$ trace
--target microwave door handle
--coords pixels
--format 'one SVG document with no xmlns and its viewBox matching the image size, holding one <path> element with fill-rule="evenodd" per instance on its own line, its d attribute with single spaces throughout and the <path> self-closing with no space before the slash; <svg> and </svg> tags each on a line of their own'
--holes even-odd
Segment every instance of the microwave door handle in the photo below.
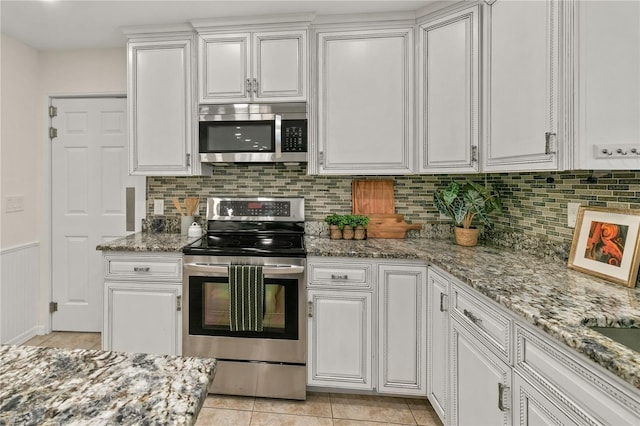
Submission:
<svg viewBox="0 0 640 426">
<path fill-rule="evenodd" d="M 276 114 L 275 117 L 275 158 L 279 160 L 282 156 L 282 119 L 281 115 Z"/>
</svg>

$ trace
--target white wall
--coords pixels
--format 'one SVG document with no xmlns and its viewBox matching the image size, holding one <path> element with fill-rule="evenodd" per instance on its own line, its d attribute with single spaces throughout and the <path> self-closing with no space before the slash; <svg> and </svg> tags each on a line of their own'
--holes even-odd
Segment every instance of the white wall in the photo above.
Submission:
<svg viewBox="0 0 640 426">
<path fill-rule="evenodd" d="M 0 209 L 0 250 L 35 242 L 39 244 L 39 274 L 38 299 L 33 302 L 41 330 L 48 331 L 51 271 L 50 234 L 50 180 L 51 172 L 47 109 L 50 96 L 126 94 L 126 47 L 109 49 L 88 49 L 61 51 L 38 51 L 6 35 L 1 33 L 0 58 L 1 101 L 0 110 L 1 137 L 0 142 L 0 204 L 6 195 L 25 195 L 25 212 L 4 214 L 4 209 Z"/>
<path fill-rule="evenodd" d="M 38 213 L 42 203 L 39 197 L 39 147 L 43 123 L 38 112 L 40 92 L 38 51 L 8 36 L 0 34 L 0 246 L 0 343 L 19 343 L 42 330 L 39 326 L 39 271 L 38 267 L 39 251 L 37 228 Z M 7 213 L 5 199 L 10 196 L 23 198 L 23 211 Z"/>
<path fill-rule="evenodd" d="M 0 137 L 0 198 L 2 205 L 0 216 L 0 250 L 38 241 L 36 224 L 39 205 L 38 192 L 38 169 L 40 154 L 39 149 L 42 139 L 42 114 L 38 112 L 40 92 L 38 51 L 8 36 L 2 34 L 0 40 L 1 65 L 0 70 L 0 88 L 1 92 L 0 111 L 1 128 Z M 6 213 L 4 204 L 7 196 L 24 196 L 24 211 L 11 213 Z"/>
</svg>

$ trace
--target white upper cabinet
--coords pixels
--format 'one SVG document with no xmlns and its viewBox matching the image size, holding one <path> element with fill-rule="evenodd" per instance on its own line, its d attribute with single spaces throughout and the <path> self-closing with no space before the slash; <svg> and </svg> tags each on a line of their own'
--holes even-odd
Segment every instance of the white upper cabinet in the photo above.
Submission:
<svg viewBox="0 0 640 426">
<path fill-rule="evenodd" d="M 198 36 L 199 77 L 198 98 L 200 103 L 305 101 L 307 96 L 308 63 L 306 30 L 292 30 L 290 31 L 269 31 L 249 33 L 203 33 Z"/>
<path fill-rule="evenodd" d="M 575 49 L 578 56 L 576 60 L 577 95 L 576 136 L 574 162 L 574 169 L 640 169 L 640 3 L 636 1 L 602 1 L 576 1 L 578 24 L 575 34 L 576 38 Z"/>
<path fill-rule="evenodd" d="M 128 44 L 128 90 L 130 165 L 130 174 L 135 175 L 190 175 L 196 170 L 192 168 L 191 160 L 194 149 L 194 136 L 195 132 L 192 71 L 192 55 L 193 35 L 188 33 L 179 35 L 160 35 L 152 37 L 130 38 Z"/>
<path fill-rule="evenodd" d="M 310 172 L 324 174 L 407 174 L 413 171 L 413 151 L 414 147 L 413 126 L 413 59 L 414 47 L 412 26 L 394 28 L 372 28 L 352 30 L 319 29 L 315 37 L 317 60 L 314 81 L 317 86 L 316 109 L 317 129 L 316 154 L 311 157 L 317 164 L 310 164 Z"/>
<path fill-rule="evenodd" d="M 566 142 L 564 131 L 565 123 L 560 120 L 564 106 L 561 96 L 565 83 L 560 74 L 561 40 L 565 39 L 561 33 L 560 10 L 566 3 L 555 0 L 538 1 L 504 0 L 484 0 L 483 4 L 484 60 L 484 128 L 483 171 L 555 170 L 565 167 L 562 163 L 564 157 L 563 148 Z"/>
<path fill-rule="evenodd" d="M 478 172 L 479 122 L 478 102 L 480 86 L 479 75 L 479 6 L 474 6 L 429 19 L 418 26 L 418 106 L 417 110 L 419 159 L 419 173 L 445 173 Z"/>
</svg>

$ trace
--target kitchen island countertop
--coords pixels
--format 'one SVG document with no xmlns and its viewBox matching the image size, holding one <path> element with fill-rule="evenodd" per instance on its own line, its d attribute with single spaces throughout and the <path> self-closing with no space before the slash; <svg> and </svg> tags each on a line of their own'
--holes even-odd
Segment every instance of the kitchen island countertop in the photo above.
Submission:
<svg viewBox="0 0 640 426">
<path fill-rule="evenodd" d="M 166 424 L 189 425 L 194 424 L 214 376 L 216 361 L 212 359 L 112 352 L 92 350 L 73 350 L 26 346 L 0 345 L 0 424 L 41 425 L 78 424 Z"/>
</svg>

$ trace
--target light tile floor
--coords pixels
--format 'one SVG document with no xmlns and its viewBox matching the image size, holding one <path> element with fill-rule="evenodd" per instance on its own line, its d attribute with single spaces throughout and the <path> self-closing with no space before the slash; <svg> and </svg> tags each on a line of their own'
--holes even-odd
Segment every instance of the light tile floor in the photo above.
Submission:
<svg viewBox="0 0 640 426">
<path fill-rule="evenodd" d="M 427 399 L 388 397 L 334 393 L 308 392 L 306 401 L 298 401 L 275 399 L 213 395 L 208 396 L 196 422 L 196 426 L 258 426 L 317 425 L 350 426 L 411 425 L 442 426 L 440 421 Z M 47 335 L 33 337 L 24 345 L 55 347 L 74 349 L 101 349 L 101 333 L 54 332 Z"/>
</svg>

